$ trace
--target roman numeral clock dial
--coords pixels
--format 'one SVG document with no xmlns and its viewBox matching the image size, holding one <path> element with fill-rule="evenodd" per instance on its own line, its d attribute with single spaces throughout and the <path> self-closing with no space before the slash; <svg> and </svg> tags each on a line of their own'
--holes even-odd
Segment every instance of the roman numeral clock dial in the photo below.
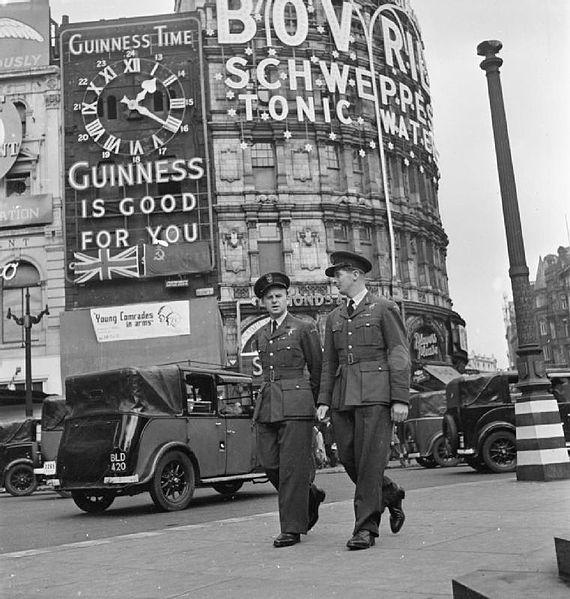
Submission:
<svg viewBox="0 0 570 599">
<path fill-rule="evenodd" d="M 90 81 L 83 79 L 85 90 L 79 109 L 82 116 L 85 134 L 79 136 L 79 141 L 92 140 L 102 148 L 103 156 L 122 155 L 135 157 L 166 148 L 166 144 L 177 134 L 186 132 L 189 126 L 183 122 L 188 107 L 193 105 L 193 100 L 186 98 L 183 85 L 184 73 L 176 74 L 159 62 L 147 59 L 130 57 L 101 67 Z"/>
</svg>

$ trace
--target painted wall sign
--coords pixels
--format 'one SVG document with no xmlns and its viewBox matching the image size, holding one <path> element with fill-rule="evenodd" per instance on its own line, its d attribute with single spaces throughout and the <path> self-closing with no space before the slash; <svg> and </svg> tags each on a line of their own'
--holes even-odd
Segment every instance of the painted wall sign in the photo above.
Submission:
<svg viewBox="0 0 570 599">
<path fill-rule="evenodd" d="M 4 2 L 0 3 L 0 71 L 28 69 L 49 64 L 49 5 L 48 0 L 29 0 L 9 3 Z"/>
<path fill-rule="evenodd" d="M 417 329 L 412 335 L 411 349 L 412 351 L 412 359 L 417 361 L 428 360 L 440 360 L 442 353 L 439 345 L 439 341 L 436 333 L 432 327 L 424 326 Z"/>
<path fill-rule="evenodd" d="M 98 343 L 117 341 L 177 336 L 190 334 L 189 301 L 172 301 L 174 302 L 139 304 L 101 308 L 94 308 L 90 310 L 91 320 Z"/>
<path fill-rule="evenodd" d="M 431 97 L 423 46 L 416 18 L 407 0 L 391 0 L 377 5 L 377 17 L 371 25 L 369 15 L 362 14 L 360 5 L 350 2 L 334 3 L 330 0 L 278 0 L 274 2 L 245 0 L 236 5 L 229 0 L 216 0 L 217 31 L 210 29 L 205 34 L 228 48 L 222 71 L 213 73 L 214 80 L 225 86 L 229 117 L 238 121 L 283 121 L 316 122 L 365 125 L 360 102 L 375 102 L 374 87 L 379 97 L 380 125 L 386 135 L 402 139 L 434 155 Z M 315 51 L 310 43 L 321 38 L 332 44 L 332 52 Z M 296 50 L 292 56 L 279 50 L 285 46 Z M 368 49 L 374 55 L 374 66 L 370 64 Z M 374 150 L 375 138 L 371 137 L 369 147 Z M 332 131 L 331 142 L 336 140 L 336 133 Z"/>
<path fill-rule="evenodd" d="M 51 223 L 53 218 L 52 209 L 52 194 L 40 194 L 31 196 L 11 196 L 4 199 L 0 205 L 0 228 L 8 228 Z"/>
<path fill-rule="evenodd" d="M 22 139 L 22 125 L 19 113 L 13 103 L 7 100 L 4 96 L 0 96 L 0 178 L 4 177 L 14 164 L 20 151 Z"/>
</svg>

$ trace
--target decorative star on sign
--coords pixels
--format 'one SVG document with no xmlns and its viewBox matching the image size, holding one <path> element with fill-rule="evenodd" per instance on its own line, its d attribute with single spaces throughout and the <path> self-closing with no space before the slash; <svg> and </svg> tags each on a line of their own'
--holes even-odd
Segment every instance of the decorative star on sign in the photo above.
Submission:
<svg viewBox="0 0 570 599">
<path fill-rule="evenodd" d="M 265 121 L 269 119 L 270 118 L 269 114 L 265 111 L 261 113 L 261 117 L 260 118 Z"/>
<path fill-rule="evenodd" d="M 392 71 L 393 75 L 397 75 L 397 70 L 394 68 L 392 68 Z"/>
<path fill-rule="evenodd" d="M 319 58 L 315 55 L 314 54 L 310 57 L 310 61 L 314 64 L 317 64 L 319 62 Z"/>
<path fill-rule="evenodd" d="M 339 57 L 339 52 L 337 50 L 333 50 L 331 54 L 332 54 L 333 58 L 335 58 L 335 59 Z"/>
<path fill-rule="evenodd" d="M 390 141 L 387 145 L 389 150 L 393 150 L 394 148 L 394 144 L 391 142 Z"/>
<path fill-rule="evenodd" d="M 206 35 L 211 37 L 212 36 L 216 33 L 215 32 L 213 29 L 210 28 L 206 30 Z"/>
<path fill-rule="evenodd" d="M 262 20 L 262 16 L 261 14 L 257 12 L 258 13 L 254 13 L 254 19 L 258 22 L 260 22 Z"/>
<path fill-rule="evenodd" d="M 412 149 L 409 153 L 411 158 L 414 158 L 415 156 L 415 154 L 413 150 Z"/>
<path fill-rule="evenodd" d="M 401 99 L 397 98 L 396 97 L 395 102 L 398 106 L 400 104 L 400 100 Z"/>
<path fill-rule="evenodd" d="M 371 149 L 375 149 L 376 148 L 376 144 L 375 141 L 371 141 L 370 140 L 369 145 Z"/>
<path fill-rule="evenodd" d="M 307 7 L 307 12 L 309 13 L 313 13 L 315 10 L 314 6 L 311 4 L 310 3 Z"/>
<path fill-rule="evenodd" d="M 244 150 L 248 148 L 248 143 L 244 141 L 241 141 L 240 146 L 242 150 Z"/>
<path fill-rule="evenodd" d="M 312 152 L 313 147 L 312 146 L 311 144 L 305 144 L 304 149 L 305 151 L 309 153 Z"/>
<path fill-rule="evenodd" d="M 405 157 L 404 162 L 405 166 L 409 166 L 410 162 L 407 157 L 406 159 Z"/>
<path fill-rule="evenodd" d="M 335 141 L 337 137 L 337 134 L 333 132 L 331 132 L 328 137 L 329 137 L 330 140 Z"/>
<path fill-rule="evenodd" d="M 361 148 L 359 151 L 359 155 L 362 157 L 365 157 L 366 156 L 366 152 L 365 150 Z"/>
<path fill-rule="evenodd" d="M 227 110 L 227 112 L 228 116 L 235 117 L 237 113 L 237 111 L 235 109 L 231 108 Z"/>
<path fill-rule="evenodd" d="M 321 25 L 318 25 L 316 29 L 318 33 L 323 34 L 325 32 L 325 28 Z"/>
<path fill-rule="evenodd" d="M 356 84 L 355 80 L 351 78 L 351 79 L 348 80 L 348 82 L 349 86 L 354 87 Z"/>
<path fill-rule="evenodd" d="M 424 169 L 425 170 L 423 166 L 424 165 L 420 165 L 419 169 L 420 171 L 420 173 L 424 173 Z"/>
<path fill-rule="evenodd" d="M 233 99 L 235 96 L 235 92 L 231 90 L 228 90 L 226 93 L 226 97 L 229 99 Z"/>
<path fill-rule="evenodd" d="M 355 52 L 351 52 L 349 55 L 351 60 L 356 60 L 357 56 Z"/>
<path fill-rule="evenodd" d="M 292 133 L 288 130 L 285 130 L 283 133 L 283 137 L 287 140 L 288 140 L 292 137 Z"/>
<path fill-rule="evenodd" d="M 357 119 L 357 123 L 360 125 L 364 124 L 364 120 L 363 117 L 359 116 Z"/>
<path fill-rule="evenodd" d="M 283 72 L 279 74 L 279 76 L 281 80 L 286 80 L 288 76 L 287 73 Z"/>
<path fill-rule="evenodd" d="M 351 34 L 349 37 L 349 41 L 350 43 L 354 43 L 355 39 L 354 35 Z"/>
<path fill-rule="evenodd" d="M 221 81 L 223 78 L 223 74 L 218 72 L 214 74 L 214 79 L 218 81 Z"/>
<path fill-rule="evenodd" d="M 322 87 L 324 85 L 324 81 L 320 78 L 315 81 L 315 82 L 318 87 Z"/>
<path fill-rule="evenodd" d="M 276 49 L 272 48 L 269 48 L 268 51 L 268 55 L 271 56 L 275 56 L 277 52 L 276 53 Z"/>
<path fill-rule="evenodd" d="M 246 56 L 247 54 L 248 56 L 253 54 L 253 49 L 251 47 L 247 47 L 244 52 L 245 52 Z"/>
</svg>

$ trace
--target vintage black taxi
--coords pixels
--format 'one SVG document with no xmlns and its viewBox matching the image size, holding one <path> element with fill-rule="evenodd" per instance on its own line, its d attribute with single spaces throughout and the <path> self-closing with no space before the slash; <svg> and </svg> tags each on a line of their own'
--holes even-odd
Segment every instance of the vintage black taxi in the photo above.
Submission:
<svg viewBox="0 0 570 599">
<path fill-rule="evenodd" d="M 250 377 L 227 371 L 193 367 L 181 364 L 139 368 L 124 368 L 68 377 L 66 381 L 66 399 L 71 411 L 65 422 L 57 460 L 57 476 L 62 489 L 70 492 L 77 506 L 84 511 L 94 513 L 107 509 L 117 496 L 148 492 L 157 508 L 164 511 L 184 510 L 190 503 L 196 486 L 210 486 L 220 493 L 230 495 L 238 491 L 245 481 L 266 481 L 265 476 L 256 460 L 253 421 L 253 397 Z"/>
<path fill-rule="evenodd" d="M 515 407 L 516 398 L 521 395 L 517 388 L 518 376 L 517 371 L 503 371 L 460 376 L 448 383 L 446 390 L 446 400 L 447 406 L 442 425 L 444 434 L 452 451 L 464 459 L 466 463 L 478 471 L 511 472 L 516 470 L 516 442 Z M 551 390 L 557 401 L 567 446 L 570 447 L 570 371 L 546 372 L 552 384 Z"/>
</svg>

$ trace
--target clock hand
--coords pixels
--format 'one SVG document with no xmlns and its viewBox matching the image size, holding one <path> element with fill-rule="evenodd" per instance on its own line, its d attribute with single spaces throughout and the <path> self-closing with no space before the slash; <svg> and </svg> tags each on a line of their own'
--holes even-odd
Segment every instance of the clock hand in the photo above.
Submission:
<svg viewBox="0 0 570 599">
<path fill-rule="evenodd" d="M 145 97 L 149 93 L 154 94 L 156 91 L 156 78 L 151 78 L 153 79 L 143 81 L 141 84 L 142 89 L 136 96 L 135 100 L 137 104 L 141 102 Z"/>
<path fill-rule="evenodd" d="M 141 106 L 137 104 L 135 108 L 140 114 L 148 117 L 158 122 L 163 125 L 166 125 L 166 121 L 165 121 L 153 113 L 147 108 L 143 106 Z"/>
</svg>

